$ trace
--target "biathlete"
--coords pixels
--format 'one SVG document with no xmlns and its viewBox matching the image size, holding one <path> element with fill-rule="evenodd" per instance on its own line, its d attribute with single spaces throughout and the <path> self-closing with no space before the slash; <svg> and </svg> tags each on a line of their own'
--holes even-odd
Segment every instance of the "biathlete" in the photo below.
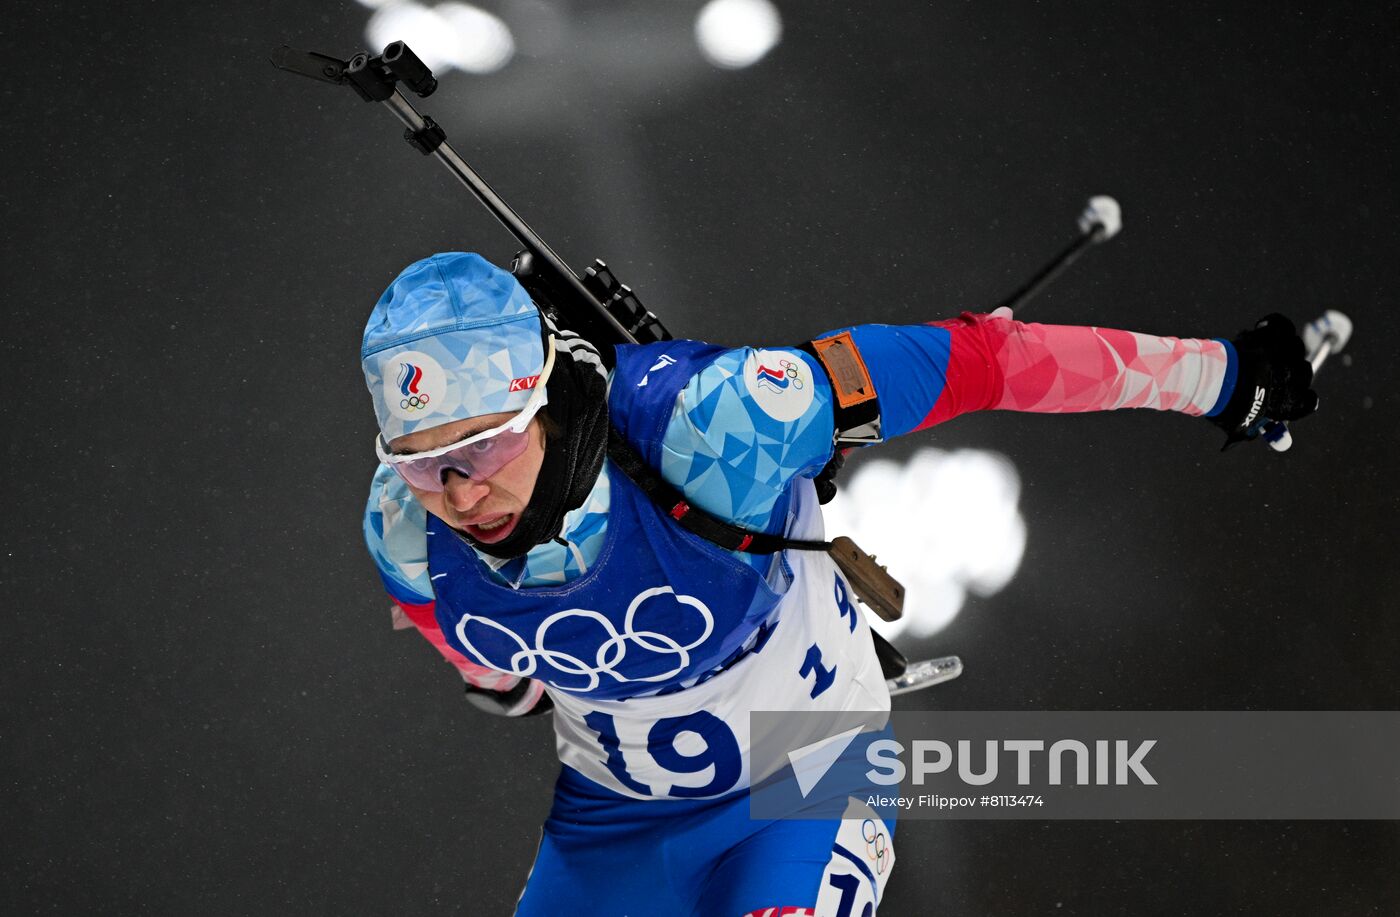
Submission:
<svg viewBox="0 0 1400 917">
<path fill-rule="evenodd" d="M 1239 439 L 1262 418 L 1297 420 L 1318 405 L 1302 344 L 1288 320 L 1273 315 L 1231 341 L 1170 338 L 1102 328 L 1024 324 L 1005 314 L 973 315 L 916 326 L 861 325 L 822 335 L 806 346 L 731 349 L 685 339 L 619 347 L 610 373 L 591 344 L 549 323 L 513 276 L 473 254 L 447 252 L 413 263 L 382 294 L 365 329 L 361 361 L 379 425 L 378 459 L 364 523 L 369 548 L 402 622 L 409 622 L 461 673 L 474 704 L 516 717 L 552 709 L 561 769 L 552 810 L 516 914 L 552 915 L 564 907 L 593 915 L 873 915 L 895 864 L 892 815 L 855 806 L 840 819 L 763 821 L 749 818 L 749 710 L 889 710 L 890 699 L 865 621 L 834 562 L 820 551 L 731 552 L 686 530 L 609 456 L 609 430 L 689 504 L 752 533 L 811 540 L 824 535 L 813 479 L 839 447 L 912 433 L 979 409 L 1061 413 L 1147 407 L 1202 417 Z"/>
</svg>

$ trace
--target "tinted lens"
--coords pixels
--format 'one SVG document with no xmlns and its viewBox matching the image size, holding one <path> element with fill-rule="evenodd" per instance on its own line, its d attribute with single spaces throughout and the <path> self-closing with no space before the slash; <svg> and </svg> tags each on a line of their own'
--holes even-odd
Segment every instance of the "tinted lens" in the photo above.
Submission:
<svg viewBox="0 0 1400 917">
<path fill-rule="evenodd" d="M 470 478 L 481 480 L 488 478 L 525 451 L 530 433 L 504 431 L 486 439 L 469 443 L 441 455 L 408 462 L 395 463 L 391 466 L 412 486 L 421 490 L 439 492 L 443 490 L 443 480 L 447 470 L 454 470 Z"/>
</svg>

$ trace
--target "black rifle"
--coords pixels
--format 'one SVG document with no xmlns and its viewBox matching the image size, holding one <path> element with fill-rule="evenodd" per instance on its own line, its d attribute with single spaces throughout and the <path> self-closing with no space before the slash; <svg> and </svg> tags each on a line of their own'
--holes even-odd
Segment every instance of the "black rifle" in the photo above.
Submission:
<svg viewBox="0 0 1400 917">
<path fill-rule="evenodd" d="M 430 117 L 420 114 L 398 89 L 400 82 L 421 99 L 433 94 L 438 84 L 430 69 L 401 40 L 389 44 L 379 57 L 360 52 L 347 61 L 327 55 L 282 47 L 273 52 L 271 63 L 280 69 L 331 84 L 350 86 L 364 101 L 384 103 L 405 126 L 404 138 L 416 151 L 436 157 L 523 245 L 510 269 L 534 300 L 558 325 L 571 329 L 597 346 L 606 364 L 611 368 L 615 357 L 611 345 L 623 343 L 649 343 L 673 338 L 654 314 L 645 308 L 631 288 L 619 282 L 604 262 L 597 259 L 582 275 L 576 274 L 458 154 L 446 140 L 445 131 Z"/>
</svg>

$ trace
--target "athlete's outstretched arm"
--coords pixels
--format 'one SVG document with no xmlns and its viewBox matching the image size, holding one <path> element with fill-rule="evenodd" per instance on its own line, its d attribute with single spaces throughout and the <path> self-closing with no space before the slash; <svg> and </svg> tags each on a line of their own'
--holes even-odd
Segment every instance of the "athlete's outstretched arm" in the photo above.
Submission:
<svg viewBox="0 0 1400 917">
<path fill-rule="evenodd" d="M 975 410 L 1008 410 L 1053 413 L 1149 408 L 1206 417 L 1236 438 L 1259 416 L 1294 420 L 1317 407 L 1301 340 L 1283 316 L 1272 316 L 1232 340 L 1167 337 L 1108 328 L 1022 323 L 1002 310 L 920 325 L 861 325 L 820 335 L 810 348 L 739 349 L 723 352 L 692 378 L 678 398 L 665 438 L 662 473 L 703 509 L 756 529 L 773 526 L 772 514 L 793 477 L 815 474 L 831 456 L 833 431 L 842 432 L 871 415 L 862 398 L 873 393 L 879 404 L 879 440 L 920 430 Z M 832 356 L 822 344 L 843 337 L 844 356 Z"/>
<path fill-rule="evenodd" d="M 965 314 L 959 318 L 925 326 L 861 325 L 818 336 L 819 342 L 839 337 L 847 344 L 844 360 L 793 348 L 743 348 L 722 352 L 681 390 L 664 438 L 661 472 L 702 509 L 755 529 L 769 528 L 793 477 L 816 474 L 832 455 L 834 432 L 843 429 L 842 393 L 857 384 L 878 398 L 882 439 L 913 432 L 970 411 L 994 408 L 1050 412 L 1104 410 L 1122 407 L 1151 407 L 1203 414 L 1217 409 L 1230 392 L 1234 350 L 1225 341 L 1166 338 L 1097 328 L 1024 324 L 999 316 Z M 869 373 L 862 383 L 851 377 Z"/>
<path fill-rule="evenodd" d="M 958 318 L 920 326 L 860 326 L 849 330 L 850 340 L 861 355 L 879 399 L 885 437 L 923 429 L 969 411 L 991 409 L 1059 413 L 1138 408 L 1175 411 L 1209 419 L 1235 442 L 1253 436 L 1253 423 L 1261 417 L 1283 420 L 1299 419 L 1317 409 L 1317 395 L 1311 389 L 1312 372 L 1296 329 L 1286 317 L 1272 314 L 1231 340 L 1166 337 L 1105 328 L 1021 323 L 1002 310 L 990 315 L 964 314 Z M 843 414 L 838 410 L 835 424 L 840 428 Z M 840 380 L 832 373 L 840 396 Z"/>
<path fill-rule="evenodd" d="M 1224 340 L 1165 337 L 1107 328 L 1022 323 L 1006 316 L 965 313 L 959 318 L 918 326 L 860 326 L 849 329 L 878 393 L 885 438 L 929 427 L 970 411 L 994 409 L 1050 413 L 1068 413 L 1140 407 L 1209 416 L 1221 412 L 1233 391 L 1237 360 L 1233 346 Z"/>
</svg>

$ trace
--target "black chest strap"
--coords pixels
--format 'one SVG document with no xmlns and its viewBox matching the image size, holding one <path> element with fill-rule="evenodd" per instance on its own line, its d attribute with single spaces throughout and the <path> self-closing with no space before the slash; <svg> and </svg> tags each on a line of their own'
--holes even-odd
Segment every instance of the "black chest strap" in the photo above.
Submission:
<svg viewBox="0 0 1400 917">
<path fill-rule="evenodd" d="M 788 549 L 827 551 L 831 548 L 831 542 L 790 539 L 783 536 L 749 531 L 714 516 L 695 506 L 645 461 L 614 427 L 609 425 L 608 456 L 642 492 L 687 531 L 726 550 L 765 555 Z"/>
<path fill-rule="evenodd" d="M 886 621 L 897 620 L 902 614 L 904 588 L 849 539 L 841 538 L 836 542 L 797 540 L 764 533 L 750 532 L 716 517 L 694 506 L 641 457 L 610 423 L 607 455 L 642 492 L 686 530 L 726 550 L 770 555 L 785 549 L 823 551 L 833 557 L 860 599 Z M 870 632 L 885 678 L 893 678 L 905 672 L 907 662 L 901 653 L 872 628 Z"/>
</svg>

